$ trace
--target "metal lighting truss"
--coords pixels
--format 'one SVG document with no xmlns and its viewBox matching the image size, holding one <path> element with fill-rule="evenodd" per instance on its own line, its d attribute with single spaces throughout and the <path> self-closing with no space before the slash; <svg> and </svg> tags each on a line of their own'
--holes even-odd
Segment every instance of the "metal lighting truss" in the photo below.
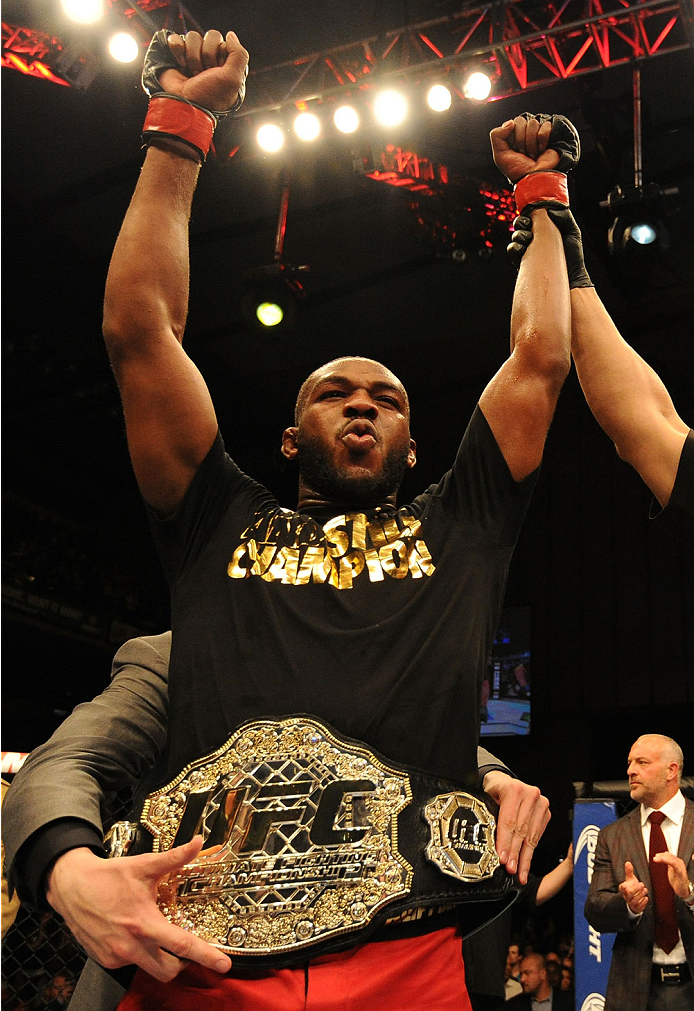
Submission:
<svg viewBox="0 0 694 1011">
<path fill-rule="evenodd" d="M 14 25 L 2 20 L 2 47 L 1 66 L 15 69 L 29 76 L 47 80 L 60 85 L 87 88 L 100 68 L 101 54 L 94 49 L 94 43 L 80 35 L 79 26 L 73 26 L 69 38 L 31 27 Z M 192 29 L 200 31 L 200 27 L 181 3 L 172 3 L 168 0 L 138 0 L 134 5 L 121 0 L 108 0 L 109 11 L 119 17 L 123 28 L 129 28 L 143 47 L 147 46 L 153 33 L 162 27 L 182 34 Z"/>
<path fill-rule="evenodd" d="M 565 0 L 554 4 L 535 0 L 503 0 L 482 5 L 466 5 L 458 13 L 413 25 L 251 72 L 245 114 L 250 115 L 310 100 L 326 100 L 366 91 L 375 85 L 387 82 L 412 84 L 448 78 L 449 87 L 463 99 L 459 70 L 479 68 L 493 77 L 492 101 L 549 85 L 554 82 L 654 56 L 684 50 L 694 44 L 694 18 L 690 0 Z"/>
<path fill-rule="evenodd" d="M 492 100 L 543 87 L 560 80 L 686 48 L 694 44 L 692 0 L 562 0 L 548 3 L 537 0 L 497 0 L 487 4 L 464 4 L 457 13 L 405 27 L 250 72 L 252 81 L 244 111 L 246 116 L 289 105 L 369 90 L 376 82 L 415 83 L 432 78 L 450 78 L 449 85 L 462 98 L 459 79 L 453 80 L 451 74 L 475 63 L 493 77 Z M 70 74 L 60 74 L 67 47 L 60 39 L 30 28 L 2 23 L 2 65 L 64 84 L 72 83 Z M 144 45 L 154 30 L 163 27 L 182 32 L 200 28 L 183 5 L 162 0 L 138 0 L 130 5 L 122 0 L 108 0 L 111 8 L 130 21 Z"/>
</svg>

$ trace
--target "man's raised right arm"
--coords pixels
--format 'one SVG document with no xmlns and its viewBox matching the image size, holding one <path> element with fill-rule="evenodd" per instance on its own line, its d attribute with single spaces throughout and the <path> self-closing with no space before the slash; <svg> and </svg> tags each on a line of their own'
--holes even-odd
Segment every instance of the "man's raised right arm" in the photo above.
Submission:
<svg viewBox="0 0 694 1011">
<path fill-rule="evenodd" d="M 578 287 L 571 290 L 572 352 L 580 383 L 589 406 L 596 419 L 614 443 L 619 455 L 635 468 L 663 507 L 667 505 L 672 491 L 683 447 L 689 428 L 677 413 L 667 390 L 657 374 L 621 336 L 593 287 Z"/>
<path fill-rule="evenodd" d="M 147 131 L 148 148 L 143 169 L 116 243 L 106 282 L 103 327 L 105 342 L 121 395 L 130 452 L 138 484 L 146 501 L 160 514 L 170 513 L 180 501 L 216 435 L 218 421 L 203 377 L 181 346 L 187 317 L 189 276 L 188 229 L 192 201 L 202 156 L 194 147 L 171 136 L 174 129 L 190 135 L 190 128 L 174 125 L 178 117 L 197 109 L 215 112 L 229 109 L 243 91 L 248 55 L 233 33 L 208 32 L 203 39 L 196 33 L 169 36 L 168 44 L 181 70 L 168 66 L 153 76 L 160 90 L 156 127 Z"/>
</svg>

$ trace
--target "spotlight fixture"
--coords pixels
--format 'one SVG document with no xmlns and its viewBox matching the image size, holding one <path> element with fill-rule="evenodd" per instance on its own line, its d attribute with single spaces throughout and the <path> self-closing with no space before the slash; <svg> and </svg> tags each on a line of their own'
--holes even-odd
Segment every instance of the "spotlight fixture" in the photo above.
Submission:
<svg viewBox="0 0 694 1011">
<path fill-rule="evenodd" d="M 672 192 L 652 183 L 645 186 L 617 187 L 608 195 L 607 206 L 615 216 L 608 232 L 608 248 L 611 255 L 627 269 L 650 266 L 669 250 L 670 238 L 664 220 L 666 214 L 665 197 Z"/>
<path fill-rule="evenodd" d="M 297 275 L 309 268 L 305 266 L 294 266 L 278 262 L 250 269 L 244 273 L 243 277 L 246 289 L 241 305 L 242 316 L 257 331 L 265 332 L 272 330 L 276 332 L 291 329 L 296 320 L 299 304 L 306 294 L 303 286 Z"/>
<path fill-rule="evenodd" d="M 408 112 L 408 104 L 406 98 L 401 92 L 394 89 L 386 89 L 377 95 L 374 102 L 374 114 L 380 125 L 388 127 L 399 126 L 405 119 Z"/>
<path fill-rule="evenodd" d="M 61 5 L 64 12 L 69 19 L 79 24 L 94 24 L 102 18 L 104 14 L 104 7 L 103 0 L 61 0 Z"/>
<path fill-rule="evenodd" d="M 133 63 L 138 57 L 139 53 L 139 46 L 135 38 L 127 32 L 118 32 L 111 37 L 108 44 L 108 51 L 115 61 L 125 64 Z"/>
<path fill-rule="evenodd" d="M 285 139 L 283 130 L 277 124 L 271 123 L 266 123 L 261 125 L 256 134 L 257 143 L 262 150 L 268 153 L 277 153 L 284 145 Z"/>
<path fill-rule="evenodd" d="M 298 114 L 295 119 L 293 124 L 295 132 L 299 139 L 306 141 L 313 141 L 318 137 L 321 131 L 321 125 L 320 121 L 316 115 L 307 111 L 303 111 Z"/>
<path fill-rule="evenodd" d="M 628 272 L 635 272 L 640 275 L 637 279 L 643 281 L 642 269 L 652 266 L 669 249 L 670 239 L 664 224 L 668 209 L 666 199 L 679 193 L 678 187 L 664 188 L 655 183 L 643 184 L 641 120 L 641 73 L 639 65 L 635 64 L 632 71 L 634 154 L 634 181 L 632 186 L 615 186 L 601 206 L 607 206 L 615 216 L 608 232 L 608 248 L 611 255 Z"/>
<path fill-rule="evenodd" d="M 358 113 L 352 106 L 345 105 L 338 108 L 334 114 L 333 119 L 336 129 L 342 133 L 349 134 L 354 132 L 358 129 L 360 120 Z"/>
<path fill-rule="evenodd" d="M 429 106 L 433 111 L 440 112 L 446 111 L 451 107 L 452 97 L 450 90 L 444 85 L 440 84 L 435 84 L 429 90 L 427 96 L 427 102 Z"/>
<path fill-rule="evenodd" d="M 466 79 L 463 85 L 463 92 L 466 98 L 478 101 L 483 101 L 487 99 L 491 91 L 492 86 L 492 82 L 488 75 L 480 71 L 473 71 Z"/>
</svg>

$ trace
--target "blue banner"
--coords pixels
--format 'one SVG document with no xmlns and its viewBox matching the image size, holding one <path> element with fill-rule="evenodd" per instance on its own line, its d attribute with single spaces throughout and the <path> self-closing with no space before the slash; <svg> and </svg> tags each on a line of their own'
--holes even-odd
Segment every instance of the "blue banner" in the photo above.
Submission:
<svg viewBox="0 0 694 1011">
<path fill-rule="evenodd" d="M 573 822 L 574 870 L 573 876 L 574 898 L 575 974 L 575 1011 L 603 1011 L 613 943 L 616 935 L 598 932 L 588 924 L 583 912 L 592 876 L 598 831 L 616 819 L 616 805 L 614 801 L 588 800 L 575 800 Z"/>
</svg>

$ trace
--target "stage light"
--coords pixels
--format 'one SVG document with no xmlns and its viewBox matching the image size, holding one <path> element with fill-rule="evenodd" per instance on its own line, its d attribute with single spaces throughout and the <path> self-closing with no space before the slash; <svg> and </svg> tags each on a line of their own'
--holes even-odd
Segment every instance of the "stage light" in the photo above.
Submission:
<svg viewBox="0 0 694 1011">
<path fill-rule="evenodd" d="M 355 132 L 358 129 L 360 121 L 357 110 L 350 106 L 341 106 L 334 112 L 333 120 L 336 127 L 340 132 L 347 134 Z"/>
<path fill-rule="evenodd" d="M 383 126 L 390 127 L 400 125 L 407 116 L 408 104 L 404 95 L 394 89 L 388 89 L 379 93 L 376 97 L 373 108 L 376 119 Z"/>
<path fill-rule="evenodd" d="M 491 79 L 484 73 L 477 71 L 470 74 L 464 83 L 463 88 L 463 92 L 466 98 L 479 101 L 483 101 L 490 95 L 492 84 Z"/>
<path fill-rule="evenodd" d="M 61 0 L 61 5 L 63 10 L 67 17 L 79 24 L 94 24 L 102 18 L 104 13 L 104 9 L 103 0 Z"/>
<path fill-rule="evenodd" d="M 649 245 L 657 240 L 658 233 L 651 223 L 643 222 L 636 222 L 627 229 L 628 237 L 640 245 Z"/>
<path fill-rule="evenodd" d="M 430 107 L 433 111 L 440 112 L 446 111 L 451 107 L 452 97 L 450 90 L 444 85 L 438 84 L 431 87 L 427 95 L 427 101 Z"/>
<path fill-rule="evenodd" d="M 677 191 L 664 190 L 655 183 L 644 186 L 616 187 L 608 196 L 606 204 L 615 216 L 608 232 L 608 248 L 612 256 L 626 269 L 651 266 L 670 249 L 670 237 L 664 222 L 667 213 L 666 197 Z"/>
<path fill-rule="evenodd" d="M 257 332 L 265 332 L 272 331 L 277 333 L 291 329 L 297 320 L 299 304 L 305 296 L 305 291 L 297 276 L 298 272 L 307 268 L 275 263 L 270 265 L 251 269 L 245 272 L 244 277 L 246 292 L 241 303 L 242 314 L 247 323 Z"/>
<path fill-rule="evenodd" d="M 256 306 L 255 313 L 256 317 L 261 324 L 266 327 L 272 327 L 280 324 L 284 317 L 284 312 L 281 306 L 275 302 L 263 301 Z"/>
<path fill-rule="evenodd" d="M 304 141 L 310 141 L 314 140 L 319 136 L 321 129 L 320 119 L 312 113 L 308 112 L 302 112 L 294 119 L 294 128 L 295 132 L 299 138 Z"/>
<path fill-rule="evenodd" d="M 627 268 L 651 265 L 669 250 L 670 244 L 669 234 L 662 220 L 654 217 L 645 221 L 642 217 L 635 221 L 632 215 L 617 215 L 608 233 L 608 248 L 611 254 Z"/>
<path fill-rule="evenodd" d="M 284 133 L 280 127 L 272 123 L 265 123 L 258 130 L 256 136 L 257 141 L 261 149 L 269 153 L 275 153 L 282 149 L 285 140 Z"/>
<path fill-rule="evenodd" d="M 108 50 L 111 56 L 118 62 L 125 64 L 134 62 L 139 57 L 139 46 L 135 38 L 127 32 L 119 32 L 112 36 L 108 44 Z"/>
</svg>

